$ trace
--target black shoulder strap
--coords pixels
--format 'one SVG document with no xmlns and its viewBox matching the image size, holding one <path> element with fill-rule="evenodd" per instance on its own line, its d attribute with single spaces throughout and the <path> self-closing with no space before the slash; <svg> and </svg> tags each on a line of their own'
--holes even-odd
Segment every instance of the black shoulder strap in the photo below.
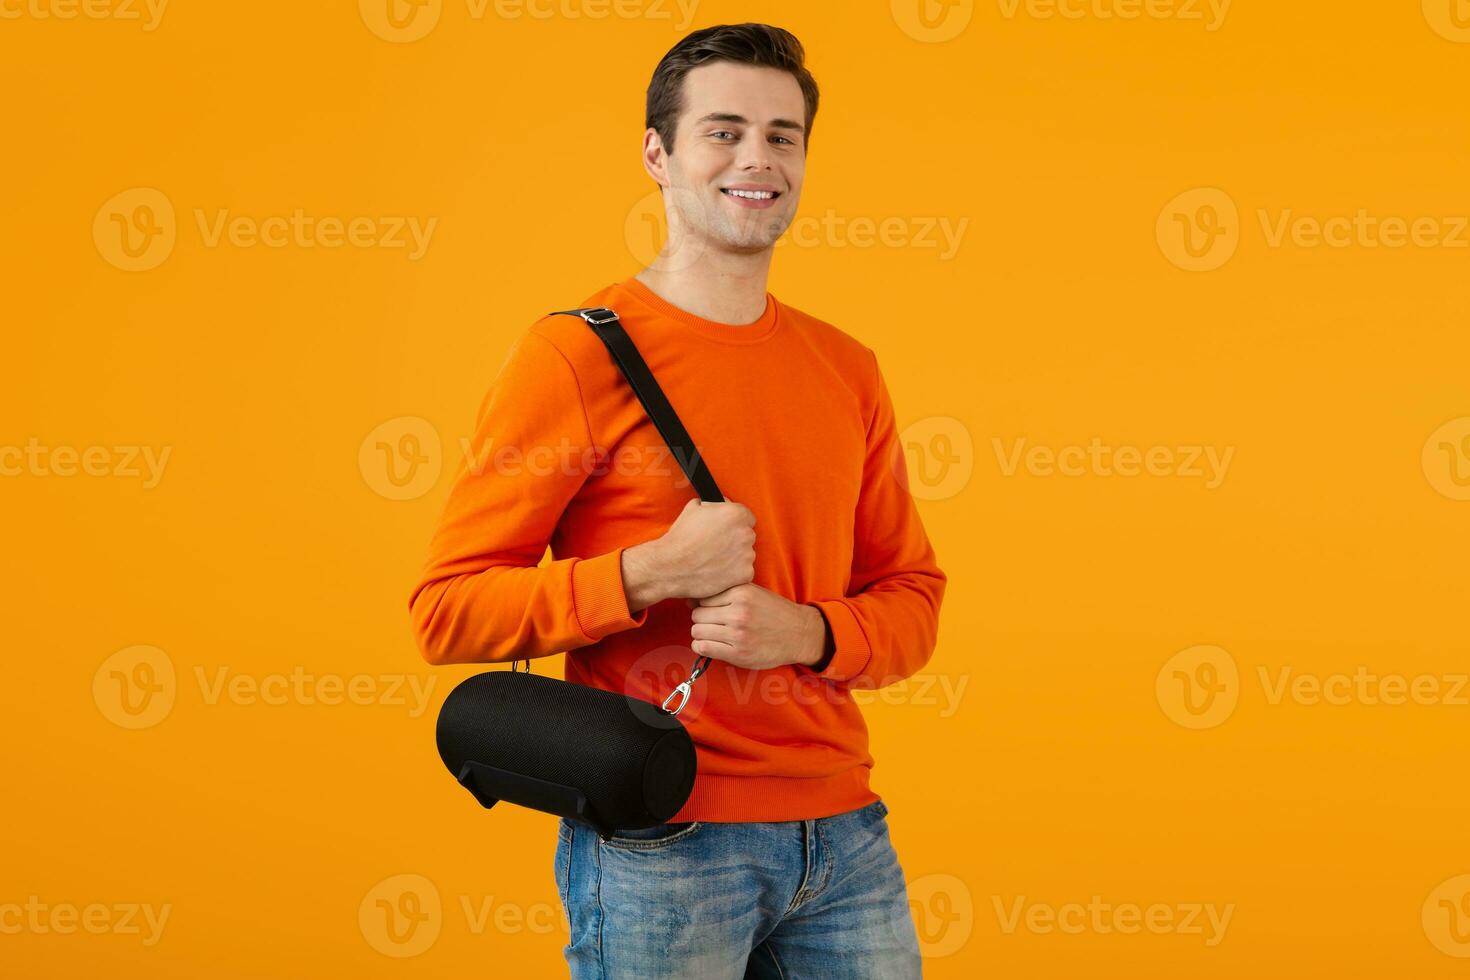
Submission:
<svg viewBox="0 0 1470 980">
<path fill-rule="evenodd" d="M 550 315 L 572 315 L 581 317 L 601 339 L 637 396 L 651 420 L 703 501 L 715 503 L 722 502 L 724 498 L 688 433 L 635 345 L 622 326 L 616 313 L 609 308 L 579 308 L 565 311 L 553 311 Z"/>
</svg>

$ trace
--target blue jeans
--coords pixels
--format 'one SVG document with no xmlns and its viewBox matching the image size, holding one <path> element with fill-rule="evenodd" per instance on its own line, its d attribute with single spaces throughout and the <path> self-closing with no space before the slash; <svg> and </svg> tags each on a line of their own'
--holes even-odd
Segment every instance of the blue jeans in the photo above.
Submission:
<svg viewBox="0 0 1470 980">
<path fill-rule="evenodd" d="M 648 978 L 784 978 L 880 978 L 896 980 L 921 977 L 921 960 L 903 874 L 888 835 L 886 806 L 881 800 L 844 814 L 798 821 L 720 823 L 696 821 L 618 832 L 604 842 L 589 825 L 561 819 L 555 862 L 556 883 L 570 925 L 570 941 L 564 949 L 573 980 L 644 980 Z"/>
</svg>

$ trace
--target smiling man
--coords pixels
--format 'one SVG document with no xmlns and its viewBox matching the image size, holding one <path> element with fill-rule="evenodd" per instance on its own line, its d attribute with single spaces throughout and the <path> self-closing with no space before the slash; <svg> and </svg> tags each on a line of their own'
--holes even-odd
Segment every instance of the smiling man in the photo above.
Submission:
<svg viewBox="0 0 1470 980">
<path fill-rule="evenodd" d="M 835 327 L 778 300 L 765 289 L 775 244 L 796 213 L 819 94 L 798 40 L 779 27 L 743 24 L 703 29 L 684 38 L 659 62 L 648 90 L 642 165 L 662 190 L 670 239 L 651 267 L 599 290 L 578 305 L 615 309 L 727 497 L 720 503 L 700 502 L 597 336 L 579 318 L 548 315 L 521 336 L 491 386 L 478 417 L 470 458 L 490 461 L 459 475 L 410 606 L 420 647 L 430 663 L 506 662 L 566 652 L 566 679 L 660 703 L 700 655 L 713 658 L 679 716 L 697 745 L 698 776 L 688 801 L 669 823 L 601 838 L 588 825 L 561 820 L 554 873 L 571 927 L 565 955 L 575 978 L 920 977 L 917 939 L 883 801 L 870 785 L 868 733 L 853 692 L 892 685 L 920 671 L 934 652 L 945 581 L 909 493 L 893 405 L 873 351 Z"/>
</svg>

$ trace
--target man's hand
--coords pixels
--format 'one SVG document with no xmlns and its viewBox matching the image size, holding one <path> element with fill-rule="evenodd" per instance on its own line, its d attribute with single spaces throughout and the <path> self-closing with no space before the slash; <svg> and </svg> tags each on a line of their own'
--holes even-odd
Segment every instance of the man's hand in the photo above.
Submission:
<svg viewBox="0 0 1470 980">
<path fill-rule="evenodd" d="M 816 664 L 824 654 L 826 627 L 822 612 L 814 606 L 796 603 L 752 583 L 745 583 L 706 598 L 685 600 L 692 606 L 691 649 L 696 655 L 707 656 L 747 669 L 767 669 L 788 664 Z"/>
<path fill-rule="evenodd" d="M 710 596 L 753 579 L 755 558 L 755 516 L 749 508 L 736 502 L 706 503 L 697 498 L 689 501 L 669 529 L 658 538 L 623 550 L 622 573 L 629 608 L 632 613 L 668 598 Z"/>
</svg>

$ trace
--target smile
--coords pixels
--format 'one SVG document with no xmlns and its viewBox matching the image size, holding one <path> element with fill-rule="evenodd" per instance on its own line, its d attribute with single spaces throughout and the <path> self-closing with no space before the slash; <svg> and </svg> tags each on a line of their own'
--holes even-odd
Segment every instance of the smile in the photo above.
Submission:
<svg viewBox="0 0 1470 980">
<path fill-rule="evenodd" d="M 725 188 L 721 190 L 725 195 L 751 200 L 772 200 L 779 196 L 780 192 L 769 191 L 742 190 Z"/>
</svg>

